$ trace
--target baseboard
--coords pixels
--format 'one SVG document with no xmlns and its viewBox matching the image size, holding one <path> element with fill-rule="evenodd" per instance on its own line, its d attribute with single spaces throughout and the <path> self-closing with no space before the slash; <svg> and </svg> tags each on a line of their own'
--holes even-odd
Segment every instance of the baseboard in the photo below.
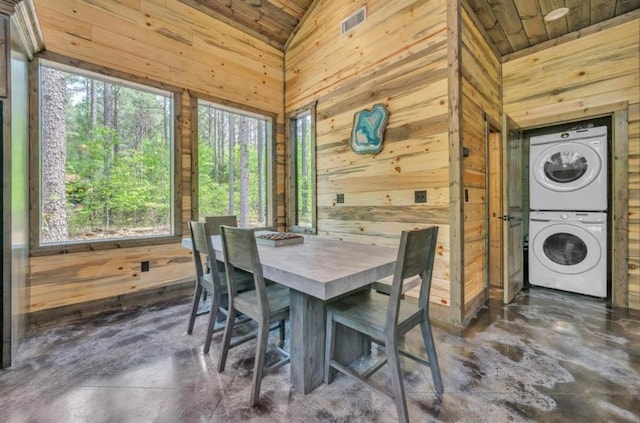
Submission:
<svg viewBox="0 0 640 423">
<path fill-rule="evenodd" d="M 54 326 L 71 322 L 100 314 L 113 312 L 182 300 L 190 300 L 194 289 L 194 281 L 185 281 L 161 287 L 88 302 L 54 308 L 31 313 L 27 315 L 28 332 L 36 332 Z"/>
</svg>

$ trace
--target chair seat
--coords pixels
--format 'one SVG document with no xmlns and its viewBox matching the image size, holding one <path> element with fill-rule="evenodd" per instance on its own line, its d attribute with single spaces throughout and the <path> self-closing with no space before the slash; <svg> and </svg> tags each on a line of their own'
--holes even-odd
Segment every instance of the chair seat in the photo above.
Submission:
<svg viewBox="0 0 640 423">
<path fill-rule="evenodd" d="M 391 294 L 391 289 L 393 281 L 393 275 L 386 277 L 381 279 L 373 283 L 372 286 L 376 291 L 389 295 Z M 416 287 L 420 286 L 421 282 L 421 277 L 414 277 L 404 281 L 402 288 L 402 294 L 404 294 L 408 291 Z"/>
<path fill-rule="evenodd" d="M 289 289 L 280 285 L 275 284 L 267 285 L 265 289 L 270 310 L 270 315 L 271 321 L 276 321 L 288 316 L 289 304 Z M 259 299 L 256 290 L 250 290 L 238 294 L 234 299 L 234 307 L 239 311 L 257 321 L 262 320 L 259 311 Z"/>
<path fill-rule="evenodd" d="M 237 286 L 239 292 L 248 290 L 249 289 L 253 289 L 253 275 L 250 273 L 241 270 L 237 270 L 235 275 Z M 213 277 L 212 273 L 209 273 L 200 278 L 200 283 L 210 294 L 213 290 Z M 226 282 L 226 274 L 224 270 L 219 273 L 221 280 L 221 294 L 224 295 L 228 293 L 228 288 Z"/>
<path fill-rule="evenodd" d="M 339 323 L 357 330 L 377 340 L 385 340 L 385 333 L 386 313 L 389 301 L 389 296 L 371 291 L 363 291 L 363 292 L 346 297 L 330 303 L 327 306 L 327 311 L 334 312 L 334 320 Z M 424 311 L 415 304 L 401 300 L 398 319 L 398 330 L 400 335 L 405 333 L 418 323 Z"/>
</svg>

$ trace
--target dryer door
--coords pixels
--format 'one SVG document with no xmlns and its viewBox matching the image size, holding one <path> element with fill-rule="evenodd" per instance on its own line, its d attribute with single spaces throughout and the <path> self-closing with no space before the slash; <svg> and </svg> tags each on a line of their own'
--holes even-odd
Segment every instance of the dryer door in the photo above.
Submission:
<svg viewBox="0 0 640 423">
<path fill-rule="evenodd" d="M 552 191 L 565 192 L 576 191 L 588 185 L 596 179 L 602 170 L 602 160 L 594 149 L 586 145 L 572 142 L 554 144 L 542 152 L 535 160 L 532 169 L 533 176 L 540 185 Z"/>
<path fill-rule="evenodd" d="M 564 223 L 548 225 L 535 235 L 531 246 L 536 257 L 543 265 L 553 271 L 565 274 L 580 274 L 596 266 L 602 257 L 602 249 L 595 236 L 580 226 Z"/>
</svg>

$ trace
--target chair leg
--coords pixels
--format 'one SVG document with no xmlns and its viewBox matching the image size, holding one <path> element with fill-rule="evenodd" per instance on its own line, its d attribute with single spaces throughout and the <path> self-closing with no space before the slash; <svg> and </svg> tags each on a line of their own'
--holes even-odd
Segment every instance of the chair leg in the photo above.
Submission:
<svg viewBox="0 0 640 423">
<path fill-rule="evenodd" d="M 284 345 L 285 335 L 285 329 L 286 329 L 284 325 L 285 320 L 283 319 L 284 320 L 280 320 L 280 326 L 279 324 L 280 334 L 280 346 L 282 346 Z"/>
<path fill-rule="evenodd" d="M 213 334 L 221 301 L 221 296 L 219 290 L 215 290 L 211 295 L 211 307 L 210 309 L 208 327 L 203 351 L 205 354 L 209 353 Z"/>
<path fill-rule="evenodd" d="M 364 355 L 366 356 L 370 356 L 372 352 L 372 342 L 370 337 L 365 335 L 363 337 L 363 347 Z"/>
<path fill-rule="evenodd" d="M 266 352 L 269 330 L 269 326 L 268 322 L 261 322 L 259 325 L 254 367 L 253 374 L 253 379 L 250 403 L 252 407 L 258 404 L 260 393 L 261 383 L 263 375 Z"/>
<path fill-rule="evenodd" d="M 196 288 L 194 292 L 194 297 L 192 307 L 188 324 L 187 334 L 192 334 L 193 329 L 196 316 L 197 312 L 198 306 L 203 289 L 201 285 L 196 281 Z"/>
<path fill-rule="evenodd" d="M 231 307 L 228 311 L 227 319 L 224 332 L 222 346 L 222 351 L 221 351 L 218 363 L 218 372 L 223 372 L 225 368 L 228 353 L 233 330 L 234 323 L 236 316 L 236 310 Z"/>
<path fill-rule="evenodd" d="M 436 391 L 439 394 L 443 394 L 444 390 L 440 372 L 439 366 L 430 324 L 427 320 L 423 319 L 420 324 L 424 343 Z"/>
<path fill-rule="evenodd" d="M 335 347 L 335 339 L 336 323 L 333 319 L 333 312 L 328 311 L 327 314 L 325 351 L 325 371 L 324 380 L 326 384 L 330 384 L 332 380 L 332 370 L 330 364 L 330 362 L 333 358 Z"/>
<path fill-rule="evenodd" d="M 398 419 L 400 423 L 408 423 L 409 420 L 405 394 L 402 377 L 402 372 L 399 360 L 399 354 L 397 348 L 393 341 L 387 341 L 385 345 L 390 374 L 394 396 L 394 401 L 397 409 Z"/>
</svg>

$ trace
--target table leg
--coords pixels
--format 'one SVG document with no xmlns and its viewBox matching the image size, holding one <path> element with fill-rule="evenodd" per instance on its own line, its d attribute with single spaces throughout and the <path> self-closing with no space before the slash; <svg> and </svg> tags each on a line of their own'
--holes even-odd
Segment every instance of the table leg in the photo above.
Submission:
<svg viewBox="0 0 640 423">
<path fill-rule="evenodd" d="M 291 289 L 290 294 L 290 366 L 291 382 L 295 391 L 306 394 L 324 382 L 324 360 L 326 323 L 325 306 L 325 301 Z M 363 336 L 359 333 L 338 325 L 336 336 L 336 345 L 335 356 L 342 363 L 349 363 L 363 355 L 364 345 Z"/>
<path fill-rule="evenodd" d="M 290 332 L 291 336 L 290 349 L 290 366 L 291 380 L 293 387 L 297 392 L 308 393 L 323 382 L 324 357 L 325 323 L 324 301 L 292 289 L 290 289 Z"/>
</svg>

